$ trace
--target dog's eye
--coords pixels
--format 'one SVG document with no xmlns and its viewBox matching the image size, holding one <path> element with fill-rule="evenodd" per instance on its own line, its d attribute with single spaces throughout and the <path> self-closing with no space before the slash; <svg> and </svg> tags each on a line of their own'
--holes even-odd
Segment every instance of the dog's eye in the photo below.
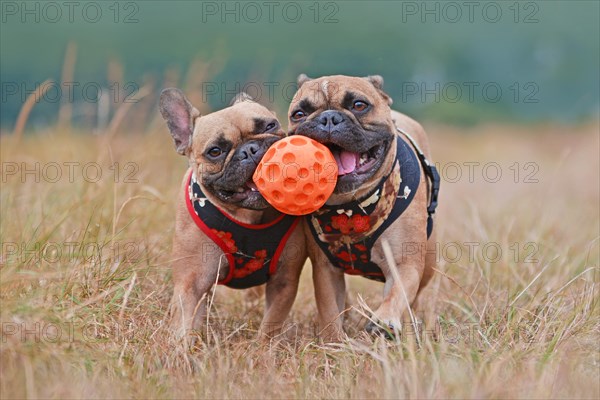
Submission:
<svg viewBox="0 0 600 400">
<path fill-rule="evenodd" d="M 266 126 L 265 131 L 269 131 L 275 128 L 278 125 L 274 122 L 270 123 Z"/>
<path fill-rule="evenodd" d="M 355 112 L 356 111 L 360 112 L 365 110 L 368 108 L 368 104 L 362 101 L 355 101 L 352 108 Z"/>
<path fill-rule="evenodd" d="M 207 154 L 212 157 L 215 158 L 221 155 L 222 153 L 222 149 L 218 147 L 212 147 L 212 148 L 208 150 Z"/>
<path fill-rule="evenodd" d="M 291 117 L 292 121 L 298 121 L 306 116 L 306 115 L 303 111 L 299 110 L 295 112 L 294 112 Z"/>
</svg>

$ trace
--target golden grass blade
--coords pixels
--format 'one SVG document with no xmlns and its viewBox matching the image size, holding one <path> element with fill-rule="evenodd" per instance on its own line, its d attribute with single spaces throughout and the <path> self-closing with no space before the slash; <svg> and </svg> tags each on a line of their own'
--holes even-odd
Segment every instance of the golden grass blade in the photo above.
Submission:
<svg viewBox="0 0 600 400">
<path fill-rule="evenodd" d="M 30 94 L 22 106 L 17 118 L 13 132 L 16 142 L 20 141 L 27 121 L 30 113 L 34 106 L 38 101 L 53 85 L 55 83 L 52 79 L 47 79 L 35 89 L 33 93 Z"/>
<path fill-rule="evenodd" d="M 74 41 L 68 43 L 65 55 L 61 77 L 61 83 L 70 82 L 74 82 L 74 72 L 77 55 L 77 47 Z M 58 118 L 58 126 L 62 129 L 70 127 L 72 118 L 72 110 L 73 104 L 68 99 L 63 98 L 61 101 Z"/>
<path fill-rule="evenodd" d="M 133 277 L 132 275 L 131 281 L 124 295 L 122 304 L 121 305 L 121 309 L 119 313 L 118 319 L 119 323 L 122 323 L 124 314 L 130 294 L 135 284 L 137 276 L 138 275 L 134 272 Z"/>
<path fill-rule="evenodd" d="M 523 294 L 532 286 L 547 269 L 553 262 L 559 258 L 559 256 L 556 256 L 543 267 L 542 269 L 530 282 L 511 302 L 508 307 L 510 309 Z"/>
<path fill-rule="evenodd" d="M 122 204 L 113 221 L 113 226 L 112 235 L 113 239 L 115 238 L 117 226 L 122 213 L 126 206 L 132 201 L 141 199 L 146 200 L 154 201 L 158 199 L 144 196 L 141 196 L 137 195 L 139 196 L 134 196 L 129 198 Z M 115 205 L 116 203 L 116 198 L 115 200 Z"/>
<path fill-rule="evenodd" d="M 106 139 L 109 140 L 115 135 L 120 125 L 135 102 L 123 102 L 119 107 L 111 120 L 107 129 L 106 135 Z M 140 100 L 151 93 L 152 93 L 153 87 L 149 86 L 143 86 L 139 91 L 135 97 L 136 101 Z"/>
</svg>

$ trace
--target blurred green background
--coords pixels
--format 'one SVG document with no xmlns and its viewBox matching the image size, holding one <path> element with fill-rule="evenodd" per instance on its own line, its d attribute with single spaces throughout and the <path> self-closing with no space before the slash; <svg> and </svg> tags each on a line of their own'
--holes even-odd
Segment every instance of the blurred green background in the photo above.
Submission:
<svg viewBox="0 0 600 400">
<path fill-rule="evenodd" d="M 110 93 L 113 104 L 123 102 L 126 94 L 136 92 L 145 85 L 152 88 L 151 100 L 165 84 L 174 84 L 196 94 L 195 101 L 201 101 L 204 111 L 225 106 L 238 89 L 244 88 L 284 116 L 299 72 L 314 76 L 333 74 L 365 75 L 378 73 L 384 77 L 386 91 L 395 99 L 394 108 L 417 118 L 455 124 L 471 124 L 487 121 L 535 122 L 545 120 L 570 122 L 599 117 L 600 72 L 600 3 L 596 1 L 419 2 L 393 1 L 200 2 L 190 1 L 76 2 L 76 7 L 65 2 L 39 2 L 3 1 L 0 33 L 2 96 L 0 125 L 10 130 L 28 91 L 49 77 L 60 82 L 67 46 L 72 41 L 77 47 L 73 81 L 80 85 L 73 89 L 74 123 L 94 123 L 93 113 L 98 106 L 91 81 Z M 51 91 L 34 106 L 29 123 L 34 127 L 55 121 L 61 103 L 70 102 L 67 86 L 59 96 Z M 86 85 L 88 94 L 81 92 Z"/>
</svg>

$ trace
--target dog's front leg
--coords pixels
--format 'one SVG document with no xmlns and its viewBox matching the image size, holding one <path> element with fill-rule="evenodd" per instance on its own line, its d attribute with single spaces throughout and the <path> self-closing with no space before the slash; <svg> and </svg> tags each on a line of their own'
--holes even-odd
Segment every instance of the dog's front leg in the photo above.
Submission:
<svg viewBox="0 0 600 400">
<path fill-rule="evenodd" d="M 170 330 L 176 337 L 181 338 L 192 331 L 201 329 L 206 322 L 207 310 L 207 302 L 212 288 L 216 281 L 218 273 L 218 261 L 211 258 L 203 260 L 202 254 L 194 253 L 183 257 L 181 251 L 173 251 L 178 258 L 172 262 L 174 289 L 171 306 Z"/>
<path fill-rule="evenodd" d="M 343 330 L 343 313 L 345 305 L 346 293 L 345 280 L 343 270 L 333 267 L 324 255 L 319 251 L 315 257 L 311 260 L 313 267 L 313 281 L 318 312 L 318 325 L 319 335 L 324 341 L 335 342 L 341 341 L 344 335 Z"/>
<path fill-rule="evenodd" d="M 384 287 L 384 298 L 381 304 L 374 314 L 375 321 L 384 327 L 391 330 L 396 329 L 401 330 L 401 320 L 403 313 L 407 311 L 416 297 L 418 291 L 420 280 L 420 267 L 416 265 L 415 266 L 405 265 L 398 270 L 398 276 L 388 278 Z M 367 330 L 371 330 L 375 327 L 372 323 L 368 325 Z"/>
<path fill-rule="evenodd" d="M 437 235 L 434 229 L 427 242 L 427 250 L 425 255 L 424 268 L 416 298 L 411 305 L 412 309 L 422 313 L 427 307 L 427 300 L 423 291 L 434 275 L 437 261 Z"/>
<path fill-rule="evenodd" d="M 260 335 L 262 339 L 268 339 L 280 333 L 284 323 L 290 311 L 296 297 L 298 288 L 300 274 L 307 257 L 304 242 L 304 235 L 302 229 L 296 229 L 290 237 L 281 257 L 277 271 L 269 280 L 266 285 L 266 304 L 265 313 L 261 324 Z"/>
<path fill-rule="evenodd" d="M 265 312 L 260 329 L 260 335 L 261 339 L 267 340 L 281 333 L 282 328 L 294 302 L 297 293 L 299 276 L 302 266 L 288 265 L 281 267 L 285 270 L 278 271 L 277 275 L 271 278 L 266 285 L 266 307 Z"/>
<path fill-rule="evenodd" d="M 186 278 L 185 282 L 176 283 L 171 304 L 171 319 L 170 323 L 171 329 L 177 337 L 181 337 L 190 332 L 196 330 L 200 330 L 206 317 L 207 309 L 207 299 L 214 282 L 202 282 L 200 278 L 197 274 L 189 274 Z M 196 283 L 188 283 L 187 279 Z"/>
<path fill-rule="evenodd" d="M 401 330 L 402 326 L 402 316 L 407 310 L 413 312 L 410 308 L 417 296 L 423 274 L 427 245 L 425 237 L 424 240 L 407 243 L 395 243 L 390 247 L 389 243 L 384 239 L 378 247 L 377 253 L 381 255 L 381 266 L 386 278 L 384 289 L 384 297 L 382 303 L 374 313 L 374 322 L 367 324 L 367 331 L 373 331 L 377 329 L 376 323 L 386 329 L 392 330 L 396 329 Z"/>
</svg>

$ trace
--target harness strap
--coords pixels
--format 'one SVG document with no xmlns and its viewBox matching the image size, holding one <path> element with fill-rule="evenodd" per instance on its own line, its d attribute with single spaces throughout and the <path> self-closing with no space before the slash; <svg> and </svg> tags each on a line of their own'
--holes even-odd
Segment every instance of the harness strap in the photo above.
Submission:
<svg viewBox="0 0 600 400">
<path fill-rule="evenodd" d="M 407 138 L 414 148 L 423 167 L 424 171 L 430 182 L 430 200 L 427 209 L 428 214 L 427 227 L 427 237 L 431 235 L 433 228 L 433 216 L 438 204 L 438 197 L 440 186 L 440 177 L 436 167 L 430 163 L 414 139 L 406 132 L 396 126 L 397 131 L 404 135 Z"/>
</svg>

